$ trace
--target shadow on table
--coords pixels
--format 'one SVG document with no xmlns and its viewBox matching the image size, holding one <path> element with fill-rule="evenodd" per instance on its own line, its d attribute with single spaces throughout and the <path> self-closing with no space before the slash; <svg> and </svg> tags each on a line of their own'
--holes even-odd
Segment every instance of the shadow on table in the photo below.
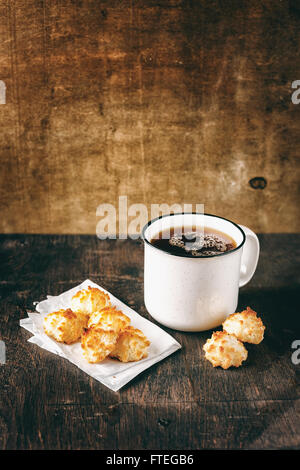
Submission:
<svg viewBox="0 0 300 470">
<path fill-rule="evenodd" d="M 280 430 L 284 427 L 284 423 L 281 418 L 287 414 L 291 408 L 295 406 L 295 401 L 289 397 L 299 397 L 300 370 L 293 366 L 291 358 L 293 351 L 292 346 L 293 340 L 300 340 L 299 290 L 299 286 L 291 286 L 277 289 L 241 290 L 239 300 L 239 311 L 249 305 L 261 316 L 266 327 L 265 338 L 262 344 L 264 357 L 262 361 L 262 350 L 253 345 L 247 345 L 250 355 L 250 363 L 261 372 L 267 373 L 268 369 L 272 366 L 273 370 L 278 366 L 278 370 L 282 370 L 286 366 L 288 376 L 288 370 L 295 371 L 295 374 L 292 373 L 290 379 L 285 380 L 285 386 L 281 389 L 279 395 L 277 390 L 276 398 L 259 409 L 259 414 L 261 418 L 253 433 L 252 437 L 248 436 L 248 447 L 259 441 L 268 428 L 274 427 L 273 432 L 276 431 L 280 434 Z M 296 425 L 297 416 L 295 413 L 295 429 Z M 298 420 L 298 430 L 300 425 Z"/>
<path fill-rule="evenodd" d="M 241 290 L 239 300 L 238 311 L 240 311 L 248 306 L 255 310 L 262 319 L 266 327 L 265 341 L 271 349 L 275 349 L 278 354 L 282 354 L 286 351 L 287 345 L 290 349 L 290 341 L 296 339 L 300 339 L 300 326 L 299 303 L 299 286 L 292 286 L 290 287 L 283 287 L 279 289 L 262 289 L 245 291 Z"/>
</svg>

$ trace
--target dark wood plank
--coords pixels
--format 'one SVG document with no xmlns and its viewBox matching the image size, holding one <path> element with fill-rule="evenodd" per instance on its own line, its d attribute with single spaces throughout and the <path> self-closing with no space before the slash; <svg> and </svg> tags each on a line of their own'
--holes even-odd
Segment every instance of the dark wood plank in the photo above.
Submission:
<svg viewBox="0 0 300 470">
<path fill-rule="evenodd" d="M 191 403 L 181 403 L 171 404 L 167 407 L 158 403 L 145 403 L 144 406 L 133 404 L 112 404 L 105 406 L 94 404 L 79 407 L 77 404 L 48 406 L 43 403 L 42 399 L 31 394 L 27 397 L 35 401 L 36 407 L 28 400 L 22 408 L 22 416 L 12 413 L 11 401 L 4 412 L 4 432 L 1 438 L 3 448 L 48 449 L 176 449 L 287 449 L 300 448 L 300 438 L 298 429 L 295 425 L 295 416 L 299 411 L 299 402 L 289 401 L 222 402 L 203 404 Z"/>
<path fill-rule="evenodd" d="M 143 373 L 117 393 L 112 392 L 68 362 L 27 342 L 30 334 L 19 327 L 19 319 L 26 316 L 26 309 L 33 309 L 32 301 L 44 299 L 47 294 L 56 295 L 89 278 L 99 283 L 146 317 L 150 318 L 143 304 L 143 245 L 137 241 L 101 241 L 91 236 L 0 236 L 1 275 L 0 288 L 1 301 L 0 324 L 0 337 L 7 345 L 7 363 L 0 368 L 0 448 L 52 448 L 95 448 L 99 449 L 134 448 L 187 448 L 297 448 L 300 444 L 299 400 L 300 396 L 300 367 L 291 362 L 291 342 L 300 338 L 300 326 L 297 297 L 298 275 L 295 269 L 299 247 L 300 235 L 260 235 L 262 252 L 257 272 L 252 281 L 240 291 L 239 308 L 250 305 L 258 311 L 267 327 L 265 340 L 260 346 L 248 346 L 249 358 L 244 366 L 235 370 L 214 369 L 203 357 L 202 347 L 211 332 L 189 334 L 167 330 L 183 345 L 183 349 Z"/>
</svg>

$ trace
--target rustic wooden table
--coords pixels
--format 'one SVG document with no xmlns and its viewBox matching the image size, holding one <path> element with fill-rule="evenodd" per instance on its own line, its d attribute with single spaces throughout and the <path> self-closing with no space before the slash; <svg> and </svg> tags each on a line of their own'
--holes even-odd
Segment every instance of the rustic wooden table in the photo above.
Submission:
<svg viewBox="0 0 300 470">
<path fill-rule="evenodd" d="M 0 339 L 6 343 L 7 362 L 0 366 L 0 448 L 7 449 L 263 449 L 287 449 L 300 448 L 299 388 L 300 366 L 292 362 L 292 342 L 300 338 L 299 302 L 296 298 L 299 276 L 296 259 L 300 236 L 292 235 L 261 235 L 261 256 L 257 271 L 252 281 L 240 291 L 239 308 L 250 306 L 259 312 L 267 328 L 262 345 L 249 347 L 249 358 L 242 368 L 231 370 L 214 369 L 203 357 L 202 346 L 212 332 L 196 333 L 192 334 L 169 331 L 183 346 L 181 350 L 144 372 L 118 393 L 112 392 L 65 360 L 27 342 L 31 334 L 19 327 L 19 319 L 26 317 L 26 309 L 32 309 L 32 301 L 44 299 L 47 294 L 56 295 L 89 278 L 99 283 L 143 315 L 149 317 L 143 303 L 143 248 L 140 241 L 100 241 L 94 236 L 4 236 L 0 237 L 1 269 L 1 288 Z"/>
</svg>

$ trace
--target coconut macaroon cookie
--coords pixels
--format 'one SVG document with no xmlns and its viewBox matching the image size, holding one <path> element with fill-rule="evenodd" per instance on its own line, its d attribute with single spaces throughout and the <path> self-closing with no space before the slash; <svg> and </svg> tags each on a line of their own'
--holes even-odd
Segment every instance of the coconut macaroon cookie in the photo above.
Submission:
<svg viewBox="0 0 300 470">
<path fill-rule="evenodd" d="M 250 307 L 246 307 L 248 308 L 240 313 L 236 313 L 229 315 L 223 324 L 224 331 L 237 337 L 240 341 L 255 344 L 259 344 L 263 340 L 265 327 L 261 319 L 257 315 Z"/>
<path fill-rule="evenodd" d="M 91 315 L 94 311 L 98 311 L 107 306 L 111 306 L 109 295 L 97 288 L 93 288 L 89 286 L 89 287 L 78 292 L 72 297 L 71 303 L 71 307 L 73 311 L 79 311 L 87 315 Z"/>
<path fill-rule="evenodd" d="M 121 333 L 119 337 L 116 345 L 114 349 L 110 354 L 110 357 L 119 359 L 121 362 L 125 362 L 138 361 L 148 356 L 148 347 L 150 346 L 150 342 L 147 338 L 142 332 L 142 331 L 131 326 L 129 326 Z"/>
<path fill-rule="evenodd" d="M 208 339 L 203 348 L 205 352 L 205 357 L 211 362 L 214 367 L 220 366 L 224 369 L 227 369 L 232 366 L 238 367 L 247 359 L 248 353 L 242 342 L 241 342 L 234 336 L 229 335 L 224 331 L 213 332 L 212 338 Z"/>
<path fill-rule="evenodd" d="M 92 327 L 85 330 L 82 336 L 81 341 L 81 345 L 83 352 L 83 354 L 87 361 L 91 363 L 98 363 L 102 361 L 114 350 L 119 334 L 112 330 L 106 330 L 96 325 Z"/>
<path fill-rule="evenodd" d="M 108 330 L 113 330 L 119 333 L 125 329 L 130 323 L 130 318 L 114 307 L 106 307 L 101 310 L 94 312 L 91 315 L 88 322 L 88 327 L 95 325 L 97 325 L 103 329 Z"/>
<path fill-rule="evenodd" d="M 79 340 L 84 330 L 87 325 L 87 317 L 79 312 L 74 312 L 70 309 L 61 309 L 61 310 L 48 314 L 44 319 L 43 324 L 44 330 L 46 334 L 54 339 L 59 342 L 63 342 L 67 344 L 73 343 Z"/>
</svg>

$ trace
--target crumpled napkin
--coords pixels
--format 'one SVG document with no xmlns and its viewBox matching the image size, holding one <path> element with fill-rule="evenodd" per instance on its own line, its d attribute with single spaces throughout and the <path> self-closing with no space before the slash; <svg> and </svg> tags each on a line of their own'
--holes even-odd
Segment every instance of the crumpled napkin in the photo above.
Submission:
<svg viewBox="0 0 300 470">
<path fill-rule="evenodd" d="M 34 334 L 28 341 L 67 359 L 88 374 L 112 390 L 117 391 L 144 370 L 168 356 L 177 350 L 181 348 L 181 345 L 165 331 L 143 317 L 103 288 L 95 283 L 87 279 L 79 285 L 57 296 L 47 296 L 47 299 L 36 304 L 36 308 L 37 312 L 28 312 L 28 318 L 20 320 L 20 326 Z M 123 363 L 117 360 L 108 358 L 102 362 L 97 364 L 91 364 L 86 361 L 83 356 L 80 342 L 69 345 L 57 342 L 46 335 L 43 329 L 43 320 L 46 315 L 51 312 L 70 307 L 70 302 L 73 295 L 81 289 L 85 289 L 89 286 L 99 288 L 109 294 L 112 305 L 114 305 L 130 318 L 132 326 L 142 330 L 151 343 L 149 349 L 149 353 L 147 358 L 137 362 Z"/>
</svg>

